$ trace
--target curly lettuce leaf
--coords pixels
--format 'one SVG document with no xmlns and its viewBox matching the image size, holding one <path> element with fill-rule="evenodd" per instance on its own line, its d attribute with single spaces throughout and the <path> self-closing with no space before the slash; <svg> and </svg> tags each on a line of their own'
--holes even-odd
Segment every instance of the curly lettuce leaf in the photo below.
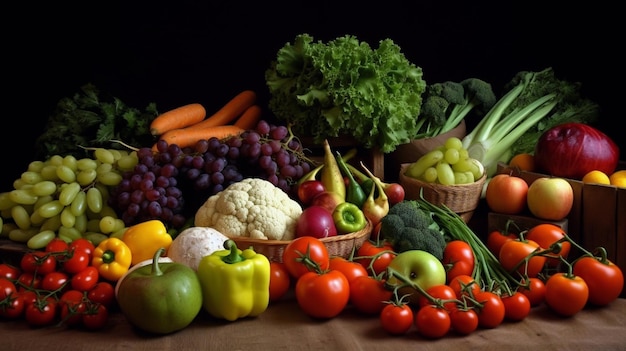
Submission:
<svg viewBox="0 0 626 351">
<path fill-rule="evenodd" d="M 421 68 L 409 62 L 395 43 L 390 39 L 381 40 L 377 49 L 372 49 L 369 44 L 349 35 L 324 43 L 320 41 L 314 42 L 312 37 L 306 34 L 297 35 L 293 44 L 288 43 L 278 51 L 277 58 L 266 72 L 266 82 L 271 94 L 269 107 L 277 118 L 291 125 L 295 133 L 312 136 L 316 143 L 321 143 L 325 138 L 350 135 L 366 148 L 376 148 L 386 153 L 393 151 L 397 145 L 409 142 L 418 129 L 417 121 L 426 84 L 422 77 Z"/>
</svg>

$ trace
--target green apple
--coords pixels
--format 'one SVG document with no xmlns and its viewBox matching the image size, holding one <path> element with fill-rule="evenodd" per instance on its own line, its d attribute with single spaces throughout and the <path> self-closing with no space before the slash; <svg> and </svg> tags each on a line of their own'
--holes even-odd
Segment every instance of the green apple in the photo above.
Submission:
<svg viewBox="0 0 626 351">
<path fill-rule="evenodd" d="M 441 285 L 446 283 L 446 273 L 445 268 L 439 259 L 428 252 L 421 250 L 409 250 L 398 254 L 389 264 L 389 268 L 403 276 L 401 277 L 391 276 L 387 282 L 389 286 L 399 287 L 399 296 L 410 295 L 409 300 L 411 304 L 417 305 L 420 294 L 420 290 L 425 291 L 431 287 L 437 285 Z M 409 284 L 403 282 L 403 278 L 407 279 Z"/>
</svg>

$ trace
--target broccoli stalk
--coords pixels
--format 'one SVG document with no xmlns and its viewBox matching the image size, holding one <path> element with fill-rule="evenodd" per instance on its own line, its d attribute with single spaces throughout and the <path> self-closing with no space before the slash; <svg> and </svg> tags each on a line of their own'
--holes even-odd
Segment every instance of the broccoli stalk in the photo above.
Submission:
<svg viewBox="0 0 626 351">
<path fill-rule="evenodd" d="M 473 110 L 479 113 L 487 112 L 496 103 L 496 97 L 490 84 L 478 78 L 469 78 L 459 82 L 448 81 L 436 83 L 427 86 L 419 120 L 420 126 L 416 139 L 428 137 L 433 137 L 446 132 L 454 128 Z"/>
<path fill-rule="evenodd" d="M 385 240 L 391 243 L 395 251 L 399 253 L 410 250 L 422 250 L 430 253 L 439 259 L 443 259 L 443 252 L 446 245 L 446 241 L 442 232 L 430 213 L 419 207 L 416 201 L 412 200 L 405 200 L 392 206 L 386 216 L 382 218 L 380 233 Z"/>
</svg>

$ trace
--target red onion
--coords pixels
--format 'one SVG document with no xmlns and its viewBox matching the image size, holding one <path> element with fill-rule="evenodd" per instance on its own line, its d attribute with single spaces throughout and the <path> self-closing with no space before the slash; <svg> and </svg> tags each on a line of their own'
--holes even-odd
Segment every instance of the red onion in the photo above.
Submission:
<svg viewBox="0 0 626 351">
<path fill-rule="evenodd" d="M 535 165 L 538 170 L 553 176 L 580 180 L 587 173 L 593 170 L 599 170 L 609 175 L 615 171 L 619 160 L 619 148 L 615 142 L 602 132 L 588 125 L 580 123 L 565 123 L 551 128 L 542 134 L 535 147 Z"/>
</svg>

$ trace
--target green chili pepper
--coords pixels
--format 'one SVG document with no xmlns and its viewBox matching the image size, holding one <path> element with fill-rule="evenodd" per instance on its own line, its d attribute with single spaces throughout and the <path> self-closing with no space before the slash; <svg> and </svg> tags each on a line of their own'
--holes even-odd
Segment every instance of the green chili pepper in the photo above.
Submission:
<svg viewBox="0 0 626 351">
<path fill-rule="evenodd" d="M 352 203 L 358 206 L 358 208 L 361 208 L 367 197 L 367 195 L 361 186 L 354 177 L 348 167 L 343 158 L 338 151 L 336 156 L 337 162 L 342 174 L 348 178 L 348 183 L 346 189 L 345 201 Z"/>
<path fill-rule="evenodd" d="M 367 220 L 362 210 L 355 204 L 348 202 L 344 202 L 338 205 L 337 205 L 333 212 L 333 219 L 337 230 L 339 234 L 345 234 L 359 231 L 365 227 L 367 223 Z"/>
</svg>

